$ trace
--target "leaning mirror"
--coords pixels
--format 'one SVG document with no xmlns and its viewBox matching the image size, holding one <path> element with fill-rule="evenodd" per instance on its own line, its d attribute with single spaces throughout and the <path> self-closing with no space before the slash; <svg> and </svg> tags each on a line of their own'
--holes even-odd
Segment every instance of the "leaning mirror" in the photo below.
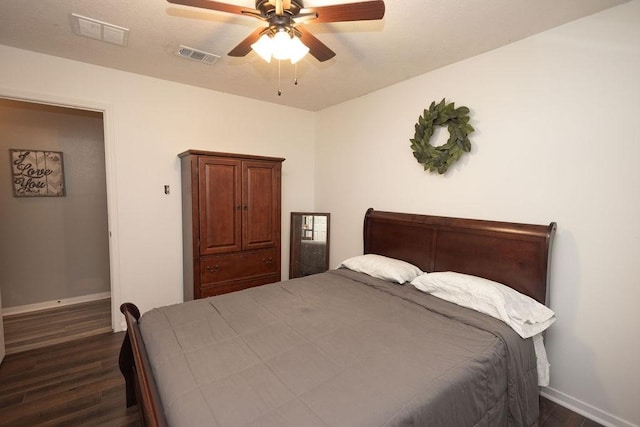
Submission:
<svg viewBox="0 0 640 427">
<path fill-rule="evenodd" d="M 319 213 L 291 212 L 291 219 L 290 263 L 289 278 L 295 278 L 324 272 L 328 270 L 329 266 L 329 245 L 330 213 Z"/>
</svg>

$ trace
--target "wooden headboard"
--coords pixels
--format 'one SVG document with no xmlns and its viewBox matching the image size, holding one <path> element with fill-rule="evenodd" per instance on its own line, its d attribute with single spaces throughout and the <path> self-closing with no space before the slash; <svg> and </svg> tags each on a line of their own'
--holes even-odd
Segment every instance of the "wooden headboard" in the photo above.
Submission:
<svg viewBox="0 0 640 427">
<path fill-rule="evenodd" d="M 482 277 L 502 283 L 541 302 L 546 304 L 551 248 L 556 228 L 556 222 L 545 225 L 536 225 L 389 212 L 377 211 L 371 208 L 366 213 L 364 221 L 364 253 L 382 255 L 410 262 L 427 272 L 442 271 L 454 271 Z"/>
</svg>

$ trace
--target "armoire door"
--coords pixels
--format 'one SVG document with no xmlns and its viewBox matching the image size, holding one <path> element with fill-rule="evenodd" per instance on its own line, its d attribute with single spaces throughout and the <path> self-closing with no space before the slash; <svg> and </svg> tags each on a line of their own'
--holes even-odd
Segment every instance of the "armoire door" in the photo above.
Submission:
<svg viewBox="0 0 640 427">
<path fill-rule="evenodd" d="M 199 178 L 198 188 L 199 196 L 199 238 L 200 254 L 203 255 L 234 251 L 242 250 L 242 215 L 243 209 L 241 192 L 242 188 L 241 182 L 242 164 L 241 160 L 210 157 L 202 157 L 198 158 Z"/>
<path fill-rule="evenodd" d="M 242 201 L 243 207 L 242 213 L 243 217 L 242 244 L 243 249 L 256 249 L 273 247 L 279 245 L 280 233 L 280 179 L 281 163 L 261 161 L 243 161 L 243 171 L 242 175 L 243 183 Z"/>
</svg>

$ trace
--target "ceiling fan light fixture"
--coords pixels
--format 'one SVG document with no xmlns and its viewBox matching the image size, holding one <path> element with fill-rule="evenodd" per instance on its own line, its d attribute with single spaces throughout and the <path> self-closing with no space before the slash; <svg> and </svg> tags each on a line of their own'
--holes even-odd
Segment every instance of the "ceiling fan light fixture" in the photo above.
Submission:
<svg viewBox="0 0 640 427">
<path fill-rule="evenodd" d="M 277 30 L 275 34 L 268 32 L 264 34 L 254 43 L 251 46 L 254 51 L 267 62 L 270 63 L 272 57 L 281 60 L 290 60 L 293 65 L 304 57 L 309 52 L 309 48 L 303 44 L 299 38 L 283 27 Z"/>
<path fill-rule="evenodd" d="M 300 60 L 308 53 L 310 49 L 305 45 L 302 42 L 298 37 L 294 36 L 291 40 L 290 45 L 290 60 L 292 64 L 296 63 Z"/>
<path fill-rule="evenodd" d="M 290 49 L 292 38 L 287 31 L 283 29 L 276 32 L 272 39 L 273 53 L 272 52 L 273 57 L 279 60 L 285 60 L 290 58 Z"/>
<path fill-rule="evenodd" d="M 272 39 L 269 35 L 265 33 L 254 43 L 251 46 L 254 51 L 267 62 L 270 63 L 273 51 L 273 43 Z"/>
</svg>

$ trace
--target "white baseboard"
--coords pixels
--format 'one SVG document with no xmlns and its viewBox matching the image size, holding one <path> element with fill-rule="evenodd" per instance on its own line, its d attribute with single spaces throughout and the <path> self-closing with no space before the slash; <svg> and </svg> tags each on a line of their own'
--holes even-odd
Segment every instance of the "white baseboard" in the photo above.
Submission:
<svg viewBox="0 0 640 427">
<path fill-rule="evenodd" d="M 112 297 L 110 292 L 103 292 L 99 293 L 75 297 L 37 303 L 19 306 L 5 308 L 1 308 L 2 316 L 12 315 L 53 308 L 105 299 Z"/>
<path fill-rule="evenodd" d="M 606 427 L 640 427 L 627 421 L 606 412 L 554 389 L 549 387 L 542 387 L 539 393 L 544 397 L 558 404 L 601 424 Z"/>
</svg>

